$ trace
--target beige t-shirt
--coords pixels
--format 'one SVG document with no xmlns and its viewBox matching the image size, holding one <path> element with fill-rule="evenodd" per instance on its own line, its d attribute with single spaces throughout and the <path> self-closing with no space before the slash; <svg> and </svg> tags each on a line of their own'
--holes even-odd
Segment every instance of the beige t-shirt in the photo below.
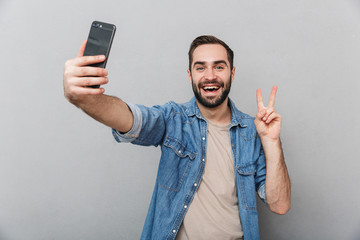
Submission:
<svg viewBox="0 0 360 240">
<path fill-rule="evenodd" d="M 199 240 L 204 239 L 208 240 L 215 239 L 229 240 L 242 239 L 243 233 L 239 214 L 237 193 L 235 180 L 234 165 L 230 143 L 229 130 L 229 126 L 220 126 L 208 121 L 208 133 L 206 163 L 202 180 L 185 216 L 176 238 L 178 240 Z"/>
</svg>

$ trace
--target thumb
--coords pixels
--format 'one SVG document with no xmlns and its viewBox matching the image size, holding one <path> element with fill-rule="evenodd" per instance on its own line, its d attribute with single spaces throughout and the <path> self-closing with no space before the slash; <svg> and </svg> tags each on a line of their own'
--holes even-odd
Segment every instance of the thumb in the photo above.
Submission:
<svg viewBox="0 0 360 240">
<path fill-rule="evenodd" d="M 78 53 L 77 57 L 82 57 L 84 53 L 87 41 L 86 39 L 82 44 Z"/>
</svg>

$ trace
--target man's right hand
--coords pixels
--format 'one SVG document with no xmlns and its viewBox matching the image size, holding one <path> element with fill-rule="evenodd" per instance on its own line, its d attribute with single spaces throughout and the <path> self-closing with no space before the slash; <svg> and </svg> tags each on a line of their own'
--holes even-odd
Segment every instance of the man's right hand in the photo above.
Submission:
<svg viewBox="0 0 360 240">
<path fill-rule="evenodd" d="M 86 66 L 91 64 L 103 62 L 106 58 L 103 56 L 83 56 L 86 44 L 86 40 L 81 47 L 77 57 L 66 62 L 64 73 L 64 96 L 72 103 L 83 110 L 83 111 L 96 120 L 104 124 L 121 132 L 126 132 L 130 130 L 133 124 L 133 115 L 127 104 L 117 97 L 110 96 L 103 94 L 105 90 L 104 88 L 94 88 L 88 87 L 94 85 L 103 85 L 108 83 L 108 73 L 106 69 Z"/>
<path fill-rule="evenodd" d="M 83 56 L 86 44 L 86 41 L 84 41 L 76 58 L 69 60 L 65 63 L 64 78 L 63 82 L 64 88 L 64 95 L 70 102 L 75 104 L 82 101 L 85 101 L 87 97 L 94 95 L 100 95 L 104 93 L 105 89 L 103 88 L 91 88 L 88 86 L 97 85 L 103 85 L 109 82 L 107 77 L 108 73 L 106 69 L 95 67 L 86 66 L 91 64 L 103 62 L 105 60 L 105 56 L 101 55 L 97 56 Z"/>
</svg>

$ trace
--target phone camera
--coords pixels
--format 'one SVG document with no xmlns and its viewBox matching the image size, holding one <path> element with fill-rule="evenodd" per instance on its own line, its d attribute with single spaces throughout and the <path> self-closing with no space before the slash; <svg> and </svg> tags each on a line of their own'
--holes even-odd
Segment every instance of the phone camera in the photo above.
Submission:
<svg viewBox="0 0 360 240">
<path fill-rule="evenodd" d="M 98 28 L 103 26 L 97 23 L 93 23 L 92 26 Z"/>
</svg>

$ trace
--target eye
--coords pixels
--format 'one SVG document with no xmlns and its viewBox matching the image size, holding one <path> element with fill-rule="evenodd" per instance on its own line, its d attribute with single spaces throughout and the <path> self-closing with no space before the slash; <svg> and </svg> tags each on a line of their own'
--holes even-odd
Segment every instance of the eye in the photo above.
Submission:
<svg viewBox="0 0 360 240">
<path fill-rule="evenodd" d="M 222 66 L 216 66 L 215 69 L 217 70 L 221 70 L 225 68 Z"/>
<path fill-rule="evenodd" d="M 196 70 L 199 71 L 203 71 L 204 69 L 204 67 L 197 67 Z"/>
</svg>

